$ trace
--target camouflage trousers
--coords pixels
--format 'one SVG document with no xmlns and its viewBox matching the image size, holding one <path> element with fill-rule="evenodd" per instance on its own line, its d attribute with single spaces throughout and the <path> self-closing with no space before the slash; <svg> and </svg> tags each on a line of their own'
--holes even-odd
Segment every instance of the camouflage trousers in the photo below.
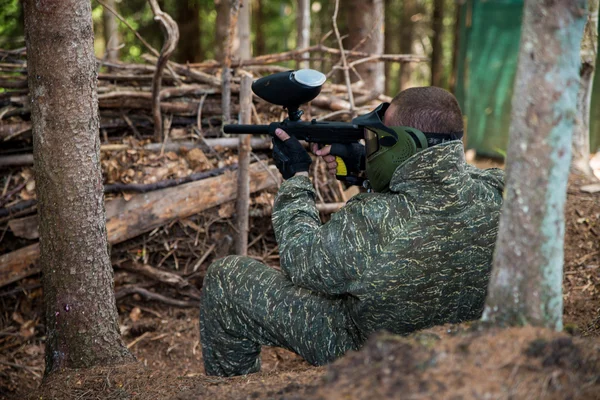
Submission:
<svg viewBox="0 0 600 400">
<path fill-rule="evenodd" d="M 349 350 L 358 348 L 362 343 L 362 339 L 347 310 L 347 298 L 327 296 L 294 285 L 284 274 L 248 257 L 231 256 L 215 262 L 210 266 L 204 279 L 200 310 L 200 334 L 206 375 L 231 376 L 258 372 L 260 368 L 260 353 L 262 345 L 283 347 L 296 353 L 313 365 L 322 365 L 332 361 Z"/>
</svg>

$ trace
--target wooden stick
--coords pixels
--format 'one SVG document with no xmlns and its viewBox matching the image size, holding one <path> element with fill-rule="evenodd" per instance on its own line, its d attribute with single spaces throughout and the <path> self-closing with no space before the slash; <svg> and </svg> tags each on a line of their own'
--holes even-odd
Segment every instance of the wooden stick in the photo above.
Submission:
<svg viewBox="0 0 600 400">
<path fill-rule="evenodd" d="M 146 289 L 139 287 L 132 286 L 128 286 L 120 289 L 115 292 L 115 299 L 120 299 L 126 296 L 134 294 L 138 294 L 144 298 L 144 300 L 152 300 L 161 302 L 170 305 L 177 307 L 186 308 L 190 308 L 199 306 L 197 302 L 192 302 L 180 300 L 173 299 L 150 291 Z"/>
<path fill-rule="evenodd" d="M 107 230 L 109 244 L 116 244 L 144 233 L 178 218 L 185 218 L 205 210 L 235 199 L 236 195 L 236 178 L 231 174 L 227 173 L 220 176 L 148 193 L 134 195 L 129 201 L 119 198 L 106 202 Z M 36 273 L 40 270 L 36 263 L 39 256 L 39 242 L 21 249 L 0 256 L 0 287 Z M 251 181 L 251 193 L 275 186 L 280 183 L 272 178 L 273 171 L 255 163 L 250 167 Z"/>
<path fill-rule="evenodd" d="M 178 142 L 167 142 L 164 147 L 164 151 L 171 152 L 179 152 L 182 150 L 190 150 L 194 148 L 200 148 L 205 149 L 208 147 L 212 148 L 219 147 L 229 149 L 238 147 L 239 143 L 239 139 L 233 138 L 214 138 L 204 139 L 203 143 L 186 141 Z M 113 144 L 101 145 L 101 152 L 113 151 L 134 150 L 157 152 L 161 151 L 163 143 L 150 143 L 139 148 L 133 147 L 127 144 Z M 33 154 L 20 154 L 0 157 L 0 167 L 8 167 L 33 165 Z M 252 150 L 263 150 L 270 149 L 271 143 L 271 139 L 267 138 L 252 137 L 250 142 Z"/>
<path fill-rule="evenodd" d="M 248 243 L 249 221 L 248 211 L 249 211 L 250 196 L 249 167 L 251 147 L 251 135 L 241 135 L 239 141 L 238 164 L 239 164 L 238 175 L 238 195 L 236 201 L 236 217 L 237 235 L 235 247 L 236 254 L 241 255 L 247 255 Z M 242 76 L 240 91 L 240 115 L 239 120 L 241 124 L 251 124 L 252 110 L 251 106 L 252 102 L 252 92 L 251 87 L 252 81 L 252 77 L 248 75 Z"/>
<path fill-rule="evenodd" d="M 125 262 L 117 265 L 118 267 L 127 271 L 134 272 L 152 279 L 181 289 L 191 285 L 188 281 L 176 274 L 155 268 L 147 264 L 142 264 L 131 261 L 129 262 Z"/>
<path fill-rule="evenodd" d="M 160 22 L 166 37 L 158 59 L 152 85 L 152 91 L 153 105 L 152 109 L 154 121 L 154 134 L 156 142 L 162 142 L 163 138 L 163 131 L 161 110 L 160 93 L 163 71 L 167 64 L 168 59 L 175 49 L 179 39 L 179 31 L 177 23 L 166 13 L 161 10 L 156 0 L 149 0 L 153 12 L 156 20 Z"/>
<path fill-rule="evenodd" d="M 229 27 L 226 39 L 224 44 L 225 50 L 222 71 L 222 107 L 223 123 L 225 124 L 229 123 L 231 116 L 231 68 L 232 46 L 234 37 L 234 33 L 237 22 L 241 0 L 231 0 L 231 7 L 230 12 Z"/>
<path fill-rule="evenodd" d="M 340 50 L 341 57 L 343 68 L 345 81 L 347 86 L 348 92 L 349 106 L 350 106 L 349 110 L 354 117 L 354 102 L 350 79 L 346 57 L 342 42 L 337 25 L 337 18 L 339 7 L 339 0 L 335 0 L 335 10 L 332 19 L 333 26 L 338 43 Z"/>
</svg>

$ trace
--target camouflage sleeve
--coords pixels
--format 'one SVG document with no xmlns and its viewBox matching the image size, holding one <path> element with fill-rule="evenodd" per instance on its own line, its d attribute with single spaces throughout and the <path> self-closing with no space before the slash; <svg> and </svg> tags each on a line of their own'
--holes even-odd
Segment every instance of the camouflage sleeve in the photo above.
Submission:
<svg viewBox="0 0 600 400">
<path fill-rule="evenodd" d="M 280 253 L 280 261 L 282 270 L 294 284 L 321 293 L 335 295 L 347 292 L 350 285 L 359 277 L 357 266 L 364 265 L 369 262 L 370 255 L 376 252 L 375 245 L 368 238 L 377 236 L 372 230 L 377 228 L 371 225 L 365 227 L 365 218 L 355 211 L 355 207 L 345 207 L 334 215 L 328 223 L 322 225 L 314 202 L 314 189 L 309 179 L 305 177 L 294 177 L 282 184 L 275 202 L 273 216 L 273 224 Z"/>
</svg>

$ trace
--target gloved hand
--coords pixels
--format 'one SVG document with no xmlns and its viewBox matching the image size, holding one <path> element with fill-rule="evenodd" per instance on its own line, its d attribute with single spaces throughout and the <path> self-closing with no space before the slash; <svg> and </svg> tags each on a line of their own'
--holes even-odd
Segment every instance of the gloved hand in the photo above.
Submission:
<svg viewBox="0 0 600 400">
<path fill-rule="evenodd" d="M 300 143 L 295 137 L 291 137 L 284 131 L 278 128 L 275 132 L 276 136 L 272 138 L 273 144 L 273 158 L 278 169 L 286 180 L 292 177 L 299 172 L 308 172 L 312 159 Z"/>
<path fill-rule="evenodd" d="M 366 169 L 365 158 L 366 160 L 366 153 L 365 146 L 359 143 L 345 144 L 336 143 L 319 148 L 318 145 L 313 143 L 311 146 L 312 151 L 315 155 L 322 156 L 327 165 L 327 169 L 332 175 L 336 175 L 337 165 L 336 156 L 340 156 L 344 161 L 348 172 L 356 174 Z"/>
</svg>

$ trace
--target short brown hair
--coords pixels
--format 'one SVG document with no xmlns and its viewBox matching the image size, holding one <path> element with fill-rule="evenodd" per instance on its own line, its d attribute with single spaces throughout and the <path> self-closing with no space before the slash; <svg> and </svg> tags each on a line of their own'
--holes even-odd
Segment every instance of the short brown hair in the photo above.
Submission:
<svg viewBox="0 0 600 400">
<path fill-rule="evenodd" d="M 423 132 L 442 133 L 458 133 L 463 131 L 463 122 L 461 109 L 454 95 L 444 89 L 437 87 L 430 86 L 428 87 L 417 87 L 404 90 L 394 97 L 391 104 L 396 106 L 395 113 L 390 116 L 389 126 L 410 126 Z"/>
</svg>

